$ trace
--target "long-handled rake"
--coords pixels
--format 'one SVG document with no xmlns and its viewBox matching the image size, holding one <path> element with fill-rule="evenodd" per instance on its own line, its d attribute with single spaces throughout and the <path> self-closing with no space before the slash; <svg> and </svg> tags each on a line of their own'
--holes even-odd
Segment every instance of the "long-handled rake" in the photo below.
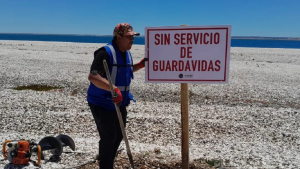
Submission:
<svg viewBox="0 0 300 169">
<path fill-rule="evenodd" d="M 125 130 L 124 125 L 120 111 L 119 106 L 115 103 L 114 103 L 118 117 L 120 125 L 121 130 L 123 135 L 123 138 L 125 142 L 126 146 L 127 154 L 129 158 L 130 163 L 132 168 L 134 168 L 134 165 L 132 155 L 130 149 L 129 144 Z M 106 60 L 103 61 L 103 62 L 107 78 L 109 82 L 111 92 L 112 96 L 115 96 L 116 94 L 113 88 L 113 86 L 109 70 L 107 64 Z"/>
</svg>

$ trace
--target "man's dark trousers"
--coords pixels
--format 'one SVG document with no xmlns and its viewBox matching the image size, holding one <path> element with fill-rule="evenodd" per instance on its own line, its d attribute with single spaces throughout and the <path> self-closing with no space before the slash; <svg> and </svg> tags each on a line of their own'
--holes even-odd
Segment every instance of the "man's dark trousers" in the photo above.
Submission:
<svg viewBox="0 0 300 169">
<path fill-rule="evenodd" d="M 89 103 L 89 106 L 93 115 L 99 134 L 100 138 L 99 145 L 99 161 L 100 161 L 99 165 L 101 169 L 113 169 L 114 158 L 115 158 L 118 148 L 123 138 L 122 132 L 120 126 L 116 110 L 107 109 L 107 108 L 95 105 Z M 120 109 L 124 125 L 126 125 L 127 112 L 126 107 L 121 106 Z"/>
</svg>

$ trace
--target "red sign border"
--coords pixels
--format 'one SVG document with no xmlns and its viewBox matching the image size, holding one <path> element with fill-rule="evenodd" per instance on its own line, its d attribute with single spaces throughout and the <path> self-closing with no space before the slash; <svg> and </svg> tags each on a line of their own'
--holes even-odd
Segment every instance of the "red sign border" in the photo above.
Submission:
<svg viewBox="0 0 300 169">
<path fill-rule="evenodd" d="M 220 80 L 207 80 L 195 79 L 191 80 L 185 79 L 187 80 L 173 79 L 149 79 L 149 61 L 148 64 L 148 81 L 158 81 L 162 82 L 166 81 L 184 81 L 182 82 L 189 81 L 199 81 L 199 82 L 203 81 L 210 82 L 208 81 L 215 82 L 219 82 L 217 81 L 225 82 L 226 80 L 227 67 L 227 62 L 228 38 L 228 29 L 227 27 L 223 28 L 221 27 L 217 27 L 219 28 L 184 28 L 182 29 L 178 28 L 172 29 L 168 28 L 164 29 L 147 29 L 147 56 L 149 59 L 149 35 L 150 31 L 154 31 L 171 30 L 214 30 L 219 29 L 217 30 L 224 29 L 226 30 L 226 42 L 225 59 L 225 66 L 224 75 L 224 79 Z"/>
</svg>

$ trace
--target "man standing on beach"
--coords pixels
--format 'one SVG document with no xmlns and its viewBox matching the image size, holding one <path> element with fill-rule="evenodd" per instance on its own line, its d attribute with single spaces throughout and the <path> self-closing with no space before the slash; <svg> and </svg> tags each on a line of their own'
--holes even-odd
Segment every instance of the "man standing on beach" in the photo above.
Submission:
<svg viewBox="0 0 300 169">
<path fill-rule="evenodd" d="M 139 63 L 133 64 L 133 60 L 130 51 L 134 41 L 134 35 L 138 36 L 141 34 L 134 32 L 131 25 L 127 23 L 120 23 L 115 28 L 113 32 L 113 38 L 112 42 L 103 47 L 100 48 L 94 52 L 94 59 L 90 69 L 90 73 L 88 78 L 91 83 L 87 92 L 87 100 L 97 127 L 100 136 L 99 147 L 99 166 L 103 169 L 113 169 L 113 165 L 116 154 L 123 137 L 114 103 L 118 103 L 124 124 L 126 124 L 127 111 L 126 108 L 130 103 L 131 100 L 135 101 L 132 94 L 130 92 L 130 87 L 131 79 L 133 79 L 133 73 L 144 67 L 147 60 L 147 58 L 142 59 Z M 108 80 L 107 79 L 103 64 L 103 60 L 106 60 L 110 72 L 114 90 L 118 97 L 112 97 Z"/>
</svg>

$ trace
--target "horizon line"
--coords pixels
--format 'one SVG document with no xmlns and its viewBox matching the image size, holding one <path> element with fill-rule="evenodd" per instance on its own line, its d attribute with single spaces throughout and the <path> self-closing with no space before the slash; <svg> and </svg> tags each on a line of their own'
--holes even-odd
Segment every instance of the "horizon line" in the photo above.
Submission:
<svg viewBox="0 0 300 169">
<path fill-rule="evenodd" d="M 1 33 L 0 31 L 0 34 L 22 34 L 27 35 L 25 34 L 30 35 L 59 35 L 76 36 L 111 36 L 111 37 L 114 35 L 104 35 L 88 34 L 67 34 L 57 33 L 59 34 L 53 33 Z M 300 39 L 300 37 L 288 37 L 280 36 L 282 37 L 278 36 L 279 37 L 273 36 L 244 36 L 238 35 L 240 36 L 232 36 L 230 37 L 237 38 L 285 38 Z M 141 35 L 139 36 L 134 36 L 137 37 L 145 37 L 145 35 Z"/>
</svg>

